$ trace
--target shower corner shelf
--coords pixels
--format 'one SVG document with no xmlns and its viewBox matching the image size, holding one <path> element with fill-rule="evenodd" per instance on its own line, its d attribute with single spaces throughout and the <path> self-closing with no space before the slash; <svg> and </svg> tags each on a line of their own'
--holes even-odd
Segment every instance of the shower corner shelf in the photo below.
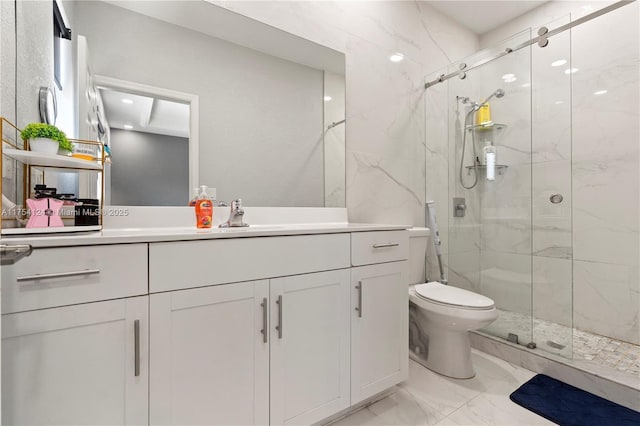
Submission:
<svg viewBox="0 0 640 426">
<path fill-rule="evenodd" d="M 466 126 L 466 130 L 471 131 L 481 132 L 492 131 L 501 131 L 507 128 L 507 125 L 498 123 L 490 122 L 490 123 L 471 125 Z"/>
<path fill-rule="evenodd" d="M 496 174 L 501 176 L 505 173 L 508 166 L 506 165 L 495 165 L 496 173 Z M 467 166 L 466 165 L 466 169 L 471 170 L 471 169 L 475 169 L 486 172 L 487 167 L 486 165 L 478 164 L 479 165 Z"/>
</svg>

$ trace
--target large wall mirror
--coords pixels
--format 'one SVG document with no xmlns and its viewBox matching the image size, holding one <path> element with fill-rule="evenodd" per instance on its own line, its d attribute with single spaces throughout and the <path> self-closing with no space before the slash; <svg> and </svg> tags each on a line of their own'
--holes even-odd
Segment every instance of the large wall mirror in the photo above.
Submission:
<svg viewBox="0 0 640 426">
<path fill-rule="evenodd" d="M 343 54 L 203 1 L 80 1 L 44 0 L 0 2 L 2 57 L 0 114 L 16 122 L 19 127 L 39 120 L 38 95 L 40 87 L 54 87 L 58 111 L 56 125 L 73 138 L 101 140 L 110 147 L 112 158 L 105 174 L 105 202 L 110 205 L 187 205 L 194 186 L 203 185 L 217 188 L 217 200 L 241 198 L 247 206 L 345 207 L 345 63 Z M 68 176 L 57 183 L 70 192 L 78 183 Z M 13 73 L 6 61 L 15 58 Z"/>
</svg>

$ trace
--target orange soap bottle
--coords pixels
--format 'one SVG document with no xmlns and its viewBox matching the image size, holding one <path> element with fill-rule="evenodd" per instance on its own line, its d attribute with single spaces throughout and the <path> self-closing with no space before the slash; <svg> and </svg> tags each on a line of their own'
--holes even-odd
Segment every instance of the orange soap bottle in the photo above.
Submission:
<svg viewBox="0 0 640 426">
<path fill-rule="evenodd" d="M 201 191 L 199 196 L 196 201 L 195 208 L 196 219 L 197 221 L 196 225 L 198 229 L 210 228 L 212 227 L 213 217 L 213 202 L 207 193 L 207 186 L 203 185 L 200 187 Z"/>
</svg>

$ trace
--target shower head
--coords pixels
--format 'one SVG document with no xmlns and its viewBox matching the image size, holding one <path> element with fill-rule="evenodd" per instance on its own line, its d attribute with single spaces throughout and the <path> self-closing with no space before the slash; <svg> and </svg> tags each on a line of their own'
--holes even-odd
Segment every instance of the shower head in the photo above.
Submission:
<svg viewBox="0 0 640 426">
<path fill-rule="evenodd" d="M 478 108 L 483 105 L 486 104 L 489 100 L 495 96 L 497 98 L 501 98 L 505 95 L 505 91 L 502 89 L 498 89 L 495 91 L 488 97 L 482 102 L 478 104 Z"/>
</svg>

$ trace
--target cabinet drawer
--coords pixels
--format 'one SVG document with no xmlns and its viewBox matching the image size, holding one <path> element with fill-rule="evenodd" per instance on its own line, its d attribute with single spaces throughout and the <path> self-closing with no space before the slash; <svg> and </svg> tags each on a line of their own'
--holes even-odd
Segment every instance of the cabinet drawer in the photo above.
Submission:
<svg viewBox="0 0 640 426">
<path fill-rule="evenodd" d="M 346 268 L 350 266 L 350 245 L 349 234 L 326 234 L 318 235 L 221 239 L 216 240 L 152 243 L 149 248 L 149 264 L 150 292 L 157 292 L 285 276 L 328 270 Z"/>
<path fill-rule="evenodd" d="M 147 244 L 134 244 L 132 245 L 113 245 L 49 248 L 35 249 L 31 255 L 12 265 L 2 267 L 2 314 L 10 313 L 133 296 L 146 294 L 148 287 L 147 258 Z"/>
<path fill-rule="evenodd" d="M 408 259 L 409 253 L 409 237 L 408 231 L 404 230 L 398 231 L 357 232 L 351 234 L 351 261 L 353 266 L 357 266 L 371 264 L 396 261 L 404 260 Z"/>
</svg>

